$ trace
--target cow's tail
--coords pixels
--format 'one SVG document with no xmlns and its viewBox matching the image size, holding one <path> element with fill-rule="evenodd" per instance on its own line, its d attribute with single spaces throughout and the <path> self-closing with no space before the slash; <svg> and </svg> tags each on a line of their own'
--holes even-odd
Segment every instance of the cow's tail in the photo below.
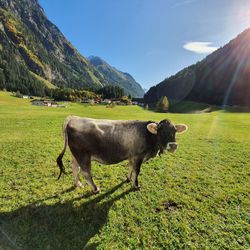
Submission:
<svg viewBox="0 0 250 250">
<path fill-rule="evenodd" d="M 57 158 L 57 164 L 60 170 L 60 172 L 57 180 L 59 180 L 62 174 L 62 173 L 66 174 L 65 169 L 63 164 L 62 159 L 66 150 L 68 143 L 68 137 L 67 130 L 67 126 L 71 118 L 71 116 L 68 116 L 65 120 L 63 127 L 64 144 L 64 147 L 61 153 L 60 154 Z"/>
</svg>

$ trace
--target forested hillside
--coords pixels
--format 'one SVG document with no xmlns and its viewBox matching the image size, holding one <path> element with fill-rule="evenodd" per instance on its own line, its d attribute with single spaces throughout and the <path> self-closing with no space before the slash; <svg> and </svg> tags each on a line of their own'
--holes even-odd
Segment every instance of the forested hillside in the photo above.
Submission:
<svg viewBox="0 0 250 250">
<path fill-rule="evenodd" d="M 95 56 L 91 56 L 88 58 L 93 65 L 103 74 L 105 78 L 110 84 L 121 87 L 125 90 L 125 94 L 130 95 L 133 97 L 143 97 L 144 93 L 144 91 L 140 85 L 140 84 L 136 82 L 134 78 L 129 74 L 116 69 L 116 68 L 110 65 L 105 61 L 99 57 Z"/>
<path fill-rule="evenodd" d="M 54 85 L 59 87 L 86 88 L 99 88 L 107 83 L 101 73 L 72 46 L 55 25 L 48 20 L 43 10 L 40 6 L 37 0 L 0 0 L 0 48 L 1 52 L 0 59 L 0 85 L 1 89 L 13 90 L 20 89 L 23 93 L 40 95 L 45 92 L 46 84 L 46 80 Z"/>
<path fill-rule="evenodd" d="M 247 29 L 223 47 L 214 52 L 201 61 L 182 70 L 175 75 L 168 78 L 150 89 L 145 95 L 145 103 L 156 103 L 162 96 L 166 96 L 173 102 L 183 100 L 187 100 L 218 105 L 233 105 L 250 106 L 250 29 Z"/>
</svg>

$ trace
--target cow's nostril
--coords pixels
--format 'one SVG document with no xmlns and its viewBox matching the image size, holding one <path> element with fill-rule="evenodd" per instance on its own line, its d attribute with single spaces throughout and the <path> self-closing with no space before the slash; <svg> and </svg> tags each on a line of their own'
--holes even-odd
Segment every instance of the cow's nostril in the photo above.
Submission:
<svg viewBox="0 0 250 250">
<path fill-rule="evenodd" d="M 177 149 L 178 145 L 176 144 L 170 144 L 171 149 Z"/>
</svg>

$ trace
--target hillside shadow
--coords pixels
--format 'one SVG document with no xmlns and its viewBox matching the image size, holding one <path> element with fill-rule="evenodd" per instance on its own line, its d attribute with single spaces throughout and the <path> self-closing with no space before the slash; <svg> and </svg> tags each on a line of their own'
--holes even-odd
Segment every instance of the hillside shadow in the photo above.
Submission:
<svg viewBox="0 0 250 250">
<path fill-rule="evenodd" d="M 250 107 L 243 107 L 237 106 L 233 106 L 229 107 L 231 106 L 225 106 L 227 107 L 223 107 L 223 111 L 229 113 L 250 113 Z"/>
<path fill-rule="evenodd" d="M 170 100 L 170 104 L 168 112 L 160 112 L 156 111 L 156 105 L 154 104 L 149 104 L 148 111 L 159 113 L 167 113 L 186 114 L 199 114 L 210 113 L 216 111 L 218 111 L 222 109 L 222 107 L 204 103 L 199 103 L 188 101 L 175 101 L 171 102 Z"/>
<path fill-rule="evenodd" d="M 91 238 L 98 234 L 107 220 L 109 210 L 117 200 L 121 199 L 126 195 L 130 193 L 133 189 L 131 188 L 115 196 L 111 195 L 125 183 L 122 182 L 107 192 L 97 196 L 93 199 L 84 203 L 79 206 L 74 206 L 74 202 L 81 200 L 82 196 L 63 203 L 58 203 L 50 205 L 45 204 L 41 205 L 31 204 L 25 207 L 20 208 L 12 212 L 0 213 L 0 220 L 1 224 L 0 231 L 2 235 L 0 238 L 0 248 L 7 249 L 83 249 Z M 87 247 L 87 249 L 95 249 L 98 244 L 97 242 Z"/>
</svg>

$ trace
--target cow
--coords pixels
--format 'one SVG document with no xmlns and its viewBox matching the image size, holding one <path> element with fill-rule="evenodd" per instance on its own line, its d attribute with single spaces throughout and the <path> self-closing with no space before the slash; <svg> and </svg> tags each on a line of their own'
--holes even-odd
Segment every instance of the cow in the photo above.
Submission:
<svg viewBox="0 0 250 250">
<path fill-rule="evenodd" d="M 91 161 L 96 161 L 102 164 L 115 164 L 125 160 L 129 160 L 129 171 L 127 181 L 130 182 L 132 177 L 132 173 L 134 173 L 134 185 L 135 189 L 139 189 L 138 178 L 140 171 L 141 164 L 149 159 L 154 157 L 158 154 L 162 154 L 165 149 L 170 152 L 175 152 L 178 146 L 175 139 L 175 134 L 185 132 L 189 128 L 184 124 L 173 125 L 167 118 L 159 122 L 134 120 L 112 120 L 85 118 L 74 116 L 70 116 L 66 118 L 63 126 L 64 142 L 64 147 L 57 159 L 57 163 L 60 170 L 58 180 L 65 171 L 62 160 L 64 154 L 68 145 L 70 149 L 72 158 L 72 170 L 75 186 L 82 186 L 79 177 L 79 170 L 85 178 L 88 183 L 92 188 L 94 193 L 98 193 L 101 189 L 96 186 L 92 178 L 91 171 Z"/>
</svg>

